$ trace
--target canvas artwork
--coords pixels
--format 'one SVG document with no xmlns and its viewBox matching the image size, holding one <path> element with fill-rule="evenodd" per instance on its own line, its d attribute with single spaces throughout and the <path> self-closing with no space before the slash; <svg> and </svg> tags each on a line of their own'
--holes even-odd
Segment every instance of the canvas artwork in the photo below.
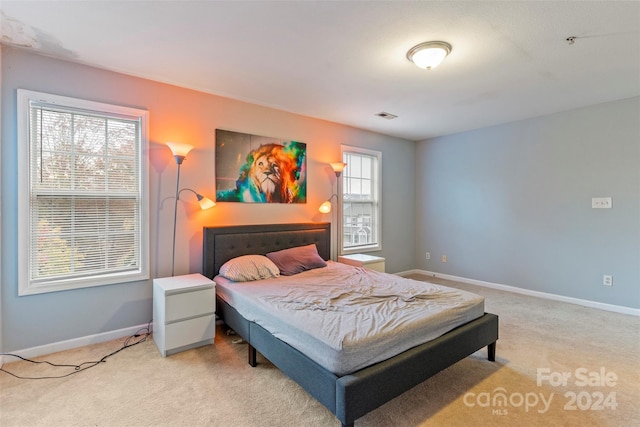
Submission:
<svg viewBox="0 0 640 427">
<path fill-rule="evenodd" d="M 216 134 L 216 202 L 283 203 L 306 203 L 306 144 L 294 141 L 284 141 L 280 139 L 217 129 Z"/>
</svg>

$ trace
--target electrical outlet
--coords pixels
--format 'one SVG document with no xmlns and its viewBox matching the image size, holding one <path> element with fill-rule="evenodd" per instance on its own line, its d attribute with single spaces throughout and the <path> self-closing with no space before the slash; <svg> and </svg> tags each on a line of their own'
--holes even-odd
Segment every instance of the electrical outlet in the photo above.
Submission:
<svg viewBox="0 0 640 427">
<path fill-rule="evenodd" d="M 443 263 L 446 263 L 447 261 L 447 257 L 446 255 L 442 255 L 442 259 L 441 257 Z"/>
<path fill-rule="evenodd" d="M 613 284 L 613 279 L 611 275 L 604 275 L 603 278 L 603 285 L 606 286 L 612 286 Z"/>
<path fill-rule="evenodd" d="M 595 198 L 592 198 L 592 208 L 597 209 L 611 209 L 612 207 L 612 198 L 610 197 L 599 197 Z"/>
<path fill-rule="evenodd" d="M 430 260 L 430 252 L 426 252 L 426 260 Z"/>
</svg>

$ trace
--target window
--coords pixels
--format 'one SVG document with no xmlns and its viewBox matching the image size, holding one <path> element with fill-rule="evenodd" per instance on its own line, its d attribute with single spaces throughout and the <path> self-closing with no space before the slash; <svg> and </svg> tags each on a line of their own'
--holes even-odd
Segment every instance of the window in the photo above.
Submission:
<svg viewBox="0 0 640 427">
<path fill-rule="evenodd" d="M 148 151 L 147 132 L 148 115 L 146 111 L 18 89 L 18 127 L 19 275 L 19 295 L 24 295 L 148 279 L 148 179 L 146 155 Z"/>
<path fill-rule="evenodd" d="M 381 250 L 381 199 L 380 195 L 381 177 L 381 161 L 382 153 L 375 151 L 360 148 L 343 146 L 343 160 L 347 165 L 343 172 L 342 179 L 342 253 L 349 253 Z"/>
</svg>

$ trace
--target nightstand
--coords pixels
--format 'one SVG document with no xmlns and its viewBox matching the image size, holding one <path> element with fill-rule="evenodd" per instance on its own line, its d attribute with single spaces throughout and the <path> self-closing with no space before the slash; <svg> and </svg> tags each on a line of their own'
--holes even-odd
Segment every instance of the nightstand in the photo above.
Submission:
<svg viewBox="0 0 640 427">
<path fill-rule="evenodd" d="M 191 274 L 181 276 L 153 279 L 153 338 L 159 350 L 163 357 L 185 350 L 213 343 L 215 334 L 215 282 L 199 274 Z"/>
<path fill-rule="evenodd" d="M 338 256 L 338 262 L 346 264 L 360 267 L 364 267 L 369 269 L 381 272 L 385 272 L 385 258 L 381 257 L 368 255 L 364 254 L 351 254 L 351 255 Z"/>
</svg>

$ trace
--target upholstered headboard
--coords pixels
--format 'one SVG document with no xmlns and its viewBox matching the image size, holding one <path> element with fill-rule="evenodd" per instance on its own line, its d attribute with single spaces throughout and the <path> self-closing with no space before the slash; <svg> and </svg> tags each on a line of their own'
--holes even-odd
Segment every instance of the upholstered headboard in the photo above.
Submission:
<svg viewBox="0 0 640 427">
<path fill-rule="evenodd" d="M 330 242 L 331 238 L 330 223 L 296 223 L 292 224 L 274 224 L 212 227 L 204 227 L 203 234 L 203 275 L 212 278 L 217 274 L 220 268 L 226 261 L 242 255 L 257 254 L 263 255 L 269 252 L 315 243 L 318 249 L 319 255 L 327 261 L 330 257 Z"/>
</svg>

